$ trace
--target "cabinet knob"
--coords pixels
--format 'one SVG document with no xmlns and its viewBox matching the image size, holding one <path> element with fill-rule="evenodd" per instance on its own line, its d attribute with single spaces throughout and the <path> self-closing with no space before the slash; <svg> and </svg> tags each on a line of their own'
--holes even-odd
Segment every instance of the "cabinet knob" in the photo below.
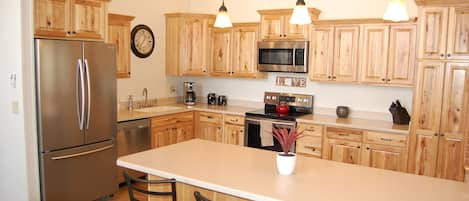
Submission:
<svg viewBox="0 0 469 201">
<path fill-rule="evenodd" d="M 390 80 L 392 79 L 387 79 L 388 82 L 392 81 Z"/>
<path fill-rule="evenodd" d="M 370 147 L 366 147 L 367 150 L 370 150 Z"/>
<path fill-rule="evenodd" d="M 357 146 L 358 149 L 362 148 L 360 147 L 362 146 Z"/>
<path fill-rule="evenodd" d="M 384 78 L 380 79 L 384 82 L 387 80 Z"/>
<path fill-rule="evenodd" d="M 72 31 L 72 34 L 76 34 L 76 31 Z"/>
<path fill-rule="evenodd" d="M 448 53 L 447 56 L 449 58 L 453 55 L 450 53 Z"/>
<path fill-rule="evenodd" d="M 287 35 L 285 34 L 282 36 L 287 37 Z"/>
<path fill-rule="evenodd" d="M 282 34 L 280 34 L 279 37 L 282 37 Z"/>
<path fill-rule="evenodd" d="M 67 31 L 67 34 L 71 34 L 71 32 L 69 31 Z"/>
<path fill-rule="evenodd" d="M 332 76 L 332 79 L 336 79 L 336 76 Z"/>
<path fill-rule="evenodd" d="M 206 71 L 204 68 L 203 72 L 205 73 Z"/>
<path fill-rule="evenodd" d="M 438 136 L 439 134 L 438 133 L 434 133 L 434 136 Z"/>
<path fill-rule="evenodd" d="M 444 58 L 445 55 L 442 53 L 440 54 L 440 58 Z"/>
<path fill-rule="evenodd" d="M 443 133 L 439 135 L 442 137 L 445 137 L 445 134 Z"/>
<path fill-rule="evenodd" d="M 328 79 L 332 79 L 332 76 L 328 76 Z"/>
</svg>

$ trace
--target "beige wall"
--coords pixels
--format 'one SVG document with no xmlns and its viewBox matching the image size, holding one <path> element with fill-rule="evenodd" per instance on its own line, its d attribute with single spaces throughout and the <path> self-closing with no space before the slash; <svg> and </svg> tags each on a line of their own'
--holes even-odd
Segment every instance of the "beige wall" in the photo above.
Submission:
<svg viewBox="0 0 469 201">
<path fill-rule="evenodd" d="M 276 91 L 315 94 L 315 107 L 334 108 L 339 105 L 345 105 L 349 106 L 356 111 L 368 111 L 389 114 L 387 110 L 392 101 L 399 98 L 403 104 L 410 109 L 412 102 L 412 88 L 404 88 L 379 87 L 358 85 L 321 83 L 308 81 L 306 88 L 299 88 L 279 87 L 275 86 L 275 80 L 277 75 L 292 75 L 290 74 L 269 73 L 268 79 L 264 80 L 254 80 L 211 78 L 181 78 L 181 81 L 195 81 L 199 86 L 199 95 L 205 96 L 209 92 L 214 92 L 220 94 L 225 94 L 232 99 L 244 99 L 256 101 L 262 101 L 263 91 Z M 381 18 L 389 0 L 306 0 L 307 5 L 322 10 L 320 19 L 361 18 Z M 294 7 L 296 0 L 225 0 L 225 4 L 228 8 L 230 16 L 234 22 L 260 21 L 260 18 L 256 11 L 260 9 L 283 8 Z M 221 1 L 211 0 L 190 0 L 190 12 L 215 13 Z M 410 16 L 417 16 L 417 8 L 413 0 L 407 0 L 407 6 Z M 303 77 L 307 76 L 303 74 L 292 74 L 294 76 Z M 383 119 L 389 119 L 390 115 L 384 115 Z"/>
<path fill-rule="evenodd" d="M 151 28 L 155 36 L 156 43 L 154 52 L 150 57 L 143 59 L 137 57 L 131 52 L 131 78 L 127 79 L 118 79 L 118 98 L 121 102 L 127 100 L 128 95 L 134 95 L 136 99 L 142 98 L 142 91 L 144 87 L 148 88 L 148 93 L 150 98 L 175 96 L 176 94 L 170 92 L 170 87 L 176 83 L 175 79 L 166 77 L 164 65 L 165 63 L 164 53 L 165 29 L 165 22 L 164 13 L 182 11 L 187 10 L 189 5 L 188 0 L 173 0 L 169 1 L 165 0 L 112 0 L 109 6 L 109 11 L 112 13 L 124 14 L 134 16 L 136 16 L 132 23 L 132 28 L 139 24 L 145 24 Z"/>
</svg>

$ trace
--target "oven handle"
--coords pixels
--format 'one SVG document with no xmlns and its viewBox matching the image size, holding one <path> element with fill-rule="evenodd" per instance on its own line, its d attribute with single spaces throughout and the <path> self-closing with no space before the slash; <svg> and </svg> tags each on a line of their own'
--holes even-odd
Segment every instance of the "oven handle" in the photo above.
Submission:
<svg viewBox="0 0 469 201">
<path fill-rule="evenodd" d="M 271 124 L 282 125 L 292 126 L 294 127 L 296 126 L 296 122 L 292 122 L 290 123 L 282 122 L 273 120 L 269 120 L 273 123 Z M 261 120 L 259 119 L 245 118 L 245 121 L 249 121 L 260 122 Z"/>
</svg>

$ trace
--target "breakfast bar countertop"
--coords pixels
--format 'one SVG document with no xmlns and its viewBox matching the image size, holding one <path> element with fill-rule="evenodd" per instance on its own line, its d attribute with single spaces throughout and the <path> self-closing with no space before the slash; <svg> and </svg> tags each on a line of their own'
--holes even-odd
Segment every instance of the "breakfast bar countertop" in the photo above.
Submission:
<svg viewBox="0 0 469 201">
<path fill-rule="evenodd" d="M 300 156 L 297 156 L 297 166 L 293 175 L 287 176 L 279 175 L 276 168 L 276 152 L 219 143 L 197 139 L 121 157 L 117 161 L 118 165 L 127 168 L 166 178 L 174 178 L 179 182 L 188 184 L 252 200 L 265 201 L 344 201 L 377 201 L 416 201 L 420 200 L 431 201 L 440 201 L 445 200 L 458 201 L 469 200 L 469 189 L 466 184 L 453 181 L 379 169 Z"/>
</svg>

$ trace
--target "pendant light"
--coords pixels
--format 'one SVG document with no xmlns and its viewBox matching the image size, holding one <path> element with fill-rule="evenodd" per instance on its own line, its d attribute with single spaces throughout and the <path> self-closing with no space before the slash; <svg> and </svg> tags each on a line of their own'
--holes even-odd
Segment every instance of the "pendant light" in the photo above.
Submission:
<svg viewBox="0 0 469 201">
<path fill-rule="evenodd" d="M 293 13 L 290 19 L 289 23 L 292 24 L 304 25 L 305 24 L 311 24 L 311 18 L 309 14 L 308 8 L 307 8 L 304 0 L 297 0 L 296 5 L 293 11 Z"/>
<path fill-rule="evenodd" d="M 215 24 L 214 22 L 214 27 L 221 28 L 225 28 L 232 27 L 232 24 L 230 18 L 228 14 L 228 11 L 224 4 L 224 0 L 222 2 L 221 8 L 220 6 L 219 11 L 216 17 Z"/>
<path fill-rule="evenodd" d="M 383 17 L 384 20 L 388 20 L 396 22 L 401 21 L 405 21 L 409 20 L 409 18 L 407 12 L 407 11 L 404 0 L 390 0 L 386 11 Z"/>
</svg>

